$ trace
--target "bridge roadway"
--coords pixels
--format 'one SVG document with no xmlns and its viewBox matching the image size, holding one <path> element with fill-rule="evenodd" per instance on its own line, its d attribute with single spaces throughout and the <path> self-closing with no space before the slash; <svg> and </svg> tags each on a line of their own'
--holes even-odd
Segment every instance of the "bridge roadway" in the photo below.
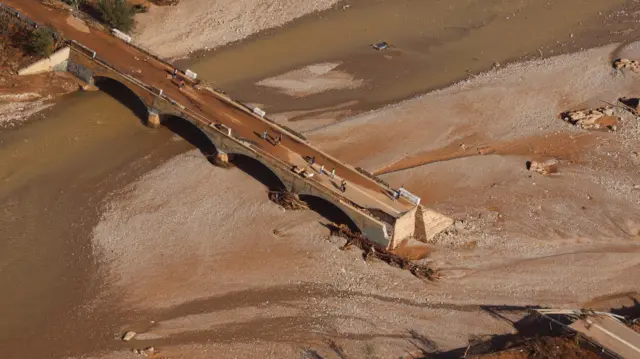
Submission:
<svg viewBox="0 0 640 359">
<path fill-rule="evenodd" d="M 143 83 L 162 90 L 164 94 L 197 115 L 198 120 L 208 123 L 221 123 L 232 129 L 234 136 L 250 139 L 254 146 L 291 166 L 305 167 L 307 163 L 303 157 L 316 157 L 315 176 L 307 180 L 315 181 L 337 196 L 341 196 L 363 208 L 379 210 L 396 219 L 417 207 L 405 199 L 393 200 L 388 189 L 349 166 L 332 157 L 276 125 L 258 117 L 217 93 L 195 88 L 189 83 L 180 90 L 168 75 L 173 69 L 169 64 L 151 57 L 110 34 L 92 27 L 88 31 L 73 25 L 68 21 L 69 13 L 48 7 L 36 0 L 0 0 L 4 4 L 20 12 L 36 22 L 54 28 L 66 39 L 74 40 L 96 52 L 99 58 L 105 61 L 119 72 L 134 78 Z M 258 137 L 266 130 L 273 137 L 282 132 L 283 136 L 282 142 L 278 147 Z M 318 173 L 320 165 L 324 165 L 326 171 L 336 170 L 336 179 Z M 347 191 L 343 195 L 337 187 L 342 179 L 347 180 Z"/>
</svg>

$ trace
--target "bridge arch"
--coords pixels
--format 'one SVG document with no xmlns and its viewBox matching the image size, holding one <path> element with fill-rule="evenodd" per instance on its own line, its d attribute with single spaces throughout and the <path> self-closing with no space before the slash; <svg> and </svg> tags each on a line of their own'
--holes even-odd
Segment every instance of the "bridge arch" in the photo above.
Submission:
<svg viewBox="0 0 640 359">
<path fill-rule="evenodd" d="M 190 121 L 182 117 L 170 114 L 164 114 L 160 116 L 161 124 L 175 134 L 179 136 L 196 148 L 200 150 L 202 154 L 208 158 L 214 158 L 218 152 L 218 148 L 212 139 L 202 130 L 196 125 Z"/>
<path fill-rule="evenodd" d="M 355 232 L 362 232 L 354 220 L 343 210 L 331 201 L 319 196 L 307 194 L 299 194 L 298 197 L 308 205 L 310 209 L 319 214 L 330 222 L 335 223 L 339 225 L 342 224 L 346 225 L 349 229 Z"/>
<path fill-rule="evenodd" d="M 237 152 L 229 153 L 229 162 L 264 185 L 271 191 L 283 191 L 287 189 L 286 182 L 270 167 L 255 157 Z"/>
<path fill-rule="evenodd" d="M 115 78 L 108 76 L 93 76 L 93 84 L 100 90 L 130 109 L 144 124 L 148 117 L 148 106 L 144 101 L 137 93 L 124 83 Z"/>
</svg>

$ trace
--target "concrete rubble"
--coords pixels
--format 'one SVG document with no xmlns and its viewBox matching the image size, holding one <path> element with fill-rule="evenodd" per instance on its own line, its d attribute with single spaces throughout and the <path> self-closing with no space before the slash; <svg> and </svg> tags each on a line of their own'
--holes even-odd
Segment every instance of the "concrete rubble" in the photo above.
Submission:
<svg viewBox="0 0 640 359">
<path fill-rule="evenodd" d="M 631 60 L 623 58 L 619 59 L 616 59 L 613 64 L 614 68 L 618 70 L 628 69 L 636 73 L 640 73 L 640 63 L 636 60 Z"/>
<path fill-rule="evenodd" d="M 133 351 L 134 353 L 148 358 L 152 357 L 155 353 L 155 348 L 153 347 L 148 347 L 148 348 L 140 350 L 141 349 L 133 349 Z"/>
<path fill-rule="evenodd" d="M 129 341 L 135 337 L 136 333 L 137 332 L 129 331 L 127 332 L 126 332 L 122 338 L 123 341 Z"/>
<path fill-rule="evenodd" d="M 615 111 L 612 106 L 601 107 L 601 108 L 570 111 L 561 114 L 561 118 L 565 121 L 586 130 L 605 130 L 616 131 L 621 118 L 615 115 Z"/>
<path fill-rule="evenodd" d="M 542 175 L 547 176 L 558 171 L 558 161 L 554 159 L 550 159 L 542 162 L 535 161 L 531 161 L 528 165 L 528 170 L 536 172 Z"/>
</svg>

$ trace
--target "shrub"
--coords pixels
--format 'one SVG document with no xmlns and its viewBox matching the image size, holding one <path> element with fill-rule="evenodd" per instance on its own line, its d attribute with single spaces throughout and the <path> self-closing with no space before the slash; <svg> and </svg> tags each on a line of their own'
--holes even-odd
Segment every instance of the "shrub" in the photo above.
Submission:
<svg viewBox="0 0 640 359">
<path fill-rule="evenodd" d="M 27 44 L 27 51 L 34 55 L 45 57 L 51 55 L 54 47 L 54 43 L 53 34 L 50 29 L 44 28 L 38 28 L 32 32 L 28 43 Z"/>
<path fill-rule="evenodd" d="M 103 21 L 111 27 L 125 32 L 129 32 L 133 28 L 134 22 L 133 18 L 135 14 L 134 7 L 129 4 L 127 0 L 99 0 L 97 7 Z"/>
<path fill-rule="evenodd" d="M 83 0 L 61 0 L 65 3 L 71 6 L 77 10 L 85 1 Z"/>
</svg>

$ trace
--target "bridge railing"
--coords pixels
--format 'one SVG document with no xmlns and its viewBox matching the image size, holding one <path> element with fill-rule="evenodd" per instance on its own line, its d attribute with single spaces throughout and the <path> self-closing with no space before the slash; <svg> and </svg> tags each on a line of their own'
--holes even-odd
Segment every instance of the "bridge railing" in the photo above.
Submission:
<svg viewBox="0 0 640 359">
<path fill-rule="evenodd" d="M 309 143 L 306 138 L 295 131 L 270 119 L 255 115 L 252 110 L 241 102 L 234 99 L 217 91 L 213 90 L 211 91 L 217 98 L 223 100 L 253 117 L 259 120 L 267 122 L 283 132 L 287 133 L 294 139 L 302 141 L 313 150 L 322 154 L 327 158 L 353 171 L 361 174 L 365 178 L 379 185 L 389 188 L 388 184 L 372 174 L 365 173 L 321 151 L 317 148 Z M 67 41 L 81 48 L 89 53 L 93 59 L 117 72 L 133 82 L 155 94 L 168 100 L 172 103 L 179 106 L 177 102 L 164 95 L 156 93 L 156 88 L 146 84 L 118 69 L 99 57 L 96 52 L 74 40 L 67 40 Z M 164 64 L 169 67 L 176 67 L 157 55 L 137 45 L 122 41 L 127 45 L 132 47 L 159 62 Z M 0 3 L 0 9 L 9 13 L 26 22 L 35 27 L 42 26 L 13 9 Z M 50 29 L 58 41 L 62 37 L 54 30 Z M 104 25 L 97 23 L 92 19 L 89 20 L 105 29 Z M 186 78 L 196 85 L 199 81 L 194 81 Z"/>
<path fill-rule="evenodd" d="M 156 96 L 169 100 L 169 99 L 166 95 L 162 95 L 158 93 L 156 88 L 139 80 L 101 58 L 95 51 L 81 44 L 74 40 L 67 40 L 67 42 L 71 44 L 75 47 L 78 47 L 83 50 L 84 55 L 88 57 L 92 60 L 96 62 L 110 70 L 118 74 L 127 80 L 139 86 L 150 92 Z M 172 104 L 178 105 L 176 101 L 172 101 Z"/>
</svg>

